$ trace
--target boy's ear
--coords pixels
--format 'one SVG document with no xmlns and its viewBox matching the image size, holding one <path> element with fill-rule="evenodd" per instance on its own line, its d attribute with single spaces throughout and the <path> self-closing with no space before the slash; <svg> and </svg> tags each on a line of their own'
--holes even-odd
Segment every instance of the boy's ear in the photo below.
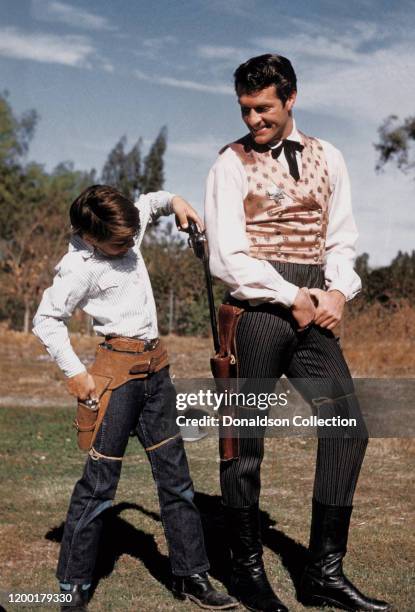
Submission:
<svg viewBox="0 0 415 612">
<path fill-rule="evenodd" d="M 81 238 L 88 244 L 94 247 L 96 246 L 96 240 L 92 237 L 86 234 L 80 234 Z"/>
</svg>

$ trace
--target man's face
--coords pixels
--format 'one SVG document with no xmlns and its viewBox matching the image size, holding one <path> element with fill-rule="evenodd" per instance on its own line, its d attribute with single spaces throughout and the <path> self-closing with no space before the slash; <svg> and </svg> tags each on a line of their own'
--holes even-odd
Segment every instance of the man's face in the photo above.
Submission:
<svg viewBox="0 0 415 612">
<path fill-rule="evenodd" d="M 293 92 L 284 105 L 277 95 L 276 86 L 272 85 L 259 91 L 248 93 L 238 92 L 238 99 L 241 109 L 242 118 L 256 143 L 262 145 L 270 145 L 275 144 L 284 138 L 288 137 L 291 132 L 293 123 L 290 112 L 294 105 L 296 97 L 296 92 Z"/>
</svg>

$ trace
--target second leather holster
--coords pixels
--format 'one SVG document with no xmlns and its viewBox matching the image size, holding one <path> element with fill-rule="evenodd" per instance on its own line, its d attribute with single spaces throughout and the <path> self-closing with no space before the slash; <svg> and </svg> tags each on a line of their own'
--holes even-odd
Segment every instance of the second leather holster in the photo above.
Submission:
<svg viewBox="0 0 415 612">
<path fill-rule="evenodd" d="M 237 326 L 244 309 L 230 304 L 222 304 L 219 308 L 218 316 L 220 349 L 218 353 L 211 359 L 211 370 L 214 377 L 217 390 L 222 393 L 226 391 L 230 392 L 237 391 L 238 367 L 238 363 L 235 338 Z M 239 436 L 237 428 L 232 426 L 226 427 L 219 425 L 219 445 L 220 457 L 222 461 L 227 461 L 239 458 Z M 235 407 L 231 406 L 220 406 L 220 416 L 230 415 L 233 419 L 235 415 Z"/>
<path fill-rule="evenodd" d="M 98 404 L 91 408 L 84 402 L 79 400 L 74 426 L 77 430 L 78 447 L 82 450 L 90 450 L 93 445 L 98 431 L 106 412 L 110 399 L 112 391 L 131 380 L 145 378 L 168 365 L 168 354 L 160 340 L 153 350 L 140 351 L 143 341 L 120 337 L 111 339 L 111 343 L 105 342 L 98 346 L 94 363 L 87 371 L 93 376 L 96 387 L 96 394 L 99 400 Z"/>
</svg>

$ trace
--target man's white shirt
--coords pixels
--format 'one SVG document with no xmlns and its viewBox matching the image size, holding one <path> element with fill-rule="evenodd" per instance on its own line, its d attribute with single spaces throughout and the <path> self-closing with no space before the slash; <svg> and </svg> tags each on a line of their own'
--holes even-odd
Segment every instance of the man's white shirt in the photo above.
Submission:
<svg viewBox="0 0 415 612">
<path fill-rule="evenodd" d="M 250 256 L 243 201 L 248 193 L 248 181 L 242 162 L 229 147 L 220 155 L 210 171 L 207 181 L 205 203 L 205 221 L 209 247 L 211 272 L 228 286 L 232 296 L 241 300 L 248 300 L 253 304 L 263 301 L 282 304 L 289 307 L 293 304 L 299 288 L 283 279 L 270 263 Z M 328 205 L 328 223 L 324 269 L 326 289 L 341 291 L 349 301 L 361 290 L 361 280 L 354 270 L 355 246 L 358 235 L 352 212 L 349 176 L 343 157 L 339 150 L 326 141 L 318 139 L 323 148 L 328 167 L 331 195 Z M 293 130 L 287 139 L 301 142 L 301 137 L 293 121 Z M 278 159 L 287 171 L 290 170 L 283 150 Z M 300 176 L 302 171 L 301 154 L 298 150 L 296 155 Z"/>
<path fill-rule="evenodd" d="M 145 339 L 152 339 L 158 336 L 156 307 L 148 273 L 140 251 L 140 247 L 146 227 L 151 218 L 172 214 L 171 202 L 174 195 L 164 190 L 140 196 L 135 204 L 140 211 L 140 230 L 133 247 L 124 256 L 111 259 L 103 255 L 76 235 L 70 241 L 68 252 L 57 265 L 55 269 L 57 273 L 50 288 L 46 290 L 33 321 L 33 332 L 45 346 L 48 352 L 67 376 L 71 377 L 85 371 L 85 367 L 75 353 L 71 345 L 66 324 L 77 306 L 93 318 L 93 327 L 97 334 L 102 335 L 112 334 Z"/>
</svg>

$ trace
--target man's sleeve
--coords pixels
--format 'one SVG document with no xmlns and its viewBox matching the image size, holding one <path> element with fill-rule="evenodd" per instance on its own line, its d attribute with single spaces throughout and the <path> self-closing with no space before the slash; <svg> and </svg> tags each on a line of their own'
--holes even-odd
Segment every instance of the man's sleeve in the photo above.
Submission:
<svg viewBox="0 0 415 612">
<path fill-rule="evenodd" d="M 136 241 L 140 247 L 147 225 L 151 220 L 155 220 L 161 216 L 168 216 L 173 213 L 172 200 L 176 195 L 166 191 L 159 191 L 141 195 L 134 205 L 138 208 L 140 215 L 140 231 Z"/>
<path fill-rule="evenodd" d="M 232 151 L 226 150 L 219 158 L 208 175 L 205 202 L 205 222 L 209 246 L 211 271 L 213 275 L 223 281 L 228 287 L 232 296 L 241 300 L 249 300 L 252 305 L 262 302 L 279 303 L 287 307 L 292 306 L 298 291 L 298 287 L 288 282 L 266 261 L 254 258 L 249 255 L 249 243 L 246 232 L 246 225 L 243 201 L 245 193 L 243 166 Z"/>
<path fill-rule="evenodd" d="M 352 211 L 349 175 L 342 155 L 338 150 L 333 148 L 334 154 L 333 166 L 332 193 L 329 204 L 329 219 L 326 240 L 325 275 L 326 286 L 328 290 L 337 290 L 344 294 L 347 300 L 351 299 L 361 290 L 361 283 L 360 278 L 354 270 L 354 263 L 356 255 L 355 247 L 358 236 L 357 230 Z"/>
<path fill-rule="evenodd" d="M 46 289 L 33 321 L 33 333 L 37 336 L 51 356 L 67 377 L 72 377 L 86 370 L 84 366 L 72 348 L 66 324 L 75 309 L 86 296 L 89 286 L 87 275 L 77 272 L 69 266 L 65 257 L 57 267 L 57 273 L 50 288 Z"/>
</svg>

